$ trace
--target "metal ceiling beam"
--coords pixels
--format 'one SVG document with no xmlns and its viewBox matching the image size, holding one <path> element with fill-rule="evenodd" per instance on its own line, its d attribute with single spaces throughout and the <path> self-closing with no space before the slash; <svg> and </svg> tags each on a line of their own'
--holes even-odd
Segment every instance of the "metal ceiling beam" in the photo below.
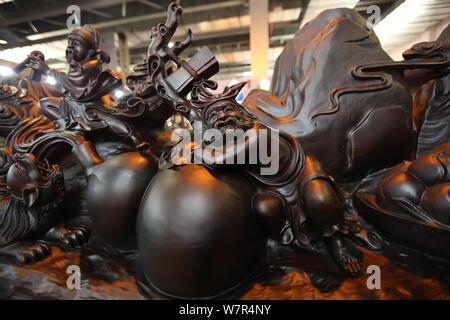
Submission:
<svg viewBox="0 0 450 320">
<path fill-rule="evenodd" d="M 162 6 L 151 1 L 145 0 L 137 0 L 137 2 L 141 3 L 150 7 L 160 10 L 164 10 L 166 9 Z"/>
<path fill-rule="evenodd" d="M 41 19 L 39 20 L 49 24 L 55 25 L 61 27 L 65 27 L 66 25 L 66 24 L 61 22 L 50 19 Z"/>
<path fill-rule="evenodd" d="M 13 25 L 29 21 L 52 17 L 55 16 L 66 15 L 67 6 L 71 4 L 69 1 L 60 1 L 60 6 L 54 5 L 46 5 L 42 6 L 38 9 L 34 8 L 35 9 L 29 11 L 25 11 L 20 15 L 16 15 L 13 17 L 3 17 L 2 21 L 0 21 L 0 26 L 4 27 L 9 25 Z M 126 2 L 131 2 L 136 0 L 98 0 L 94 1 L 90 0 L 79 0 L 75 2 L 82 10 L 97 9 L 112 6 Z"/>
<path fill-rule="evenodd" d="M 113 16 L 105 12 L 93 9 L 86 9 L 86 11 L 99 16 L 110 19 L 114 17 Z"/>
<path fill-rule="evenodd" d="M 92 24 L 100 31 L 107 28 L 120 29 L 122 30 L 127 26 L 160 19 L 165 21 L 167 13 L 164 11 L 155 13 L 120 19 L 102 22 Z M 70 31 L 66 29 L 57 30 L 45 33 L 39 34 L 40 39 L 23 41 L 19 43 L 13 43 L 5 45 L 1 45 L 0 49 L 7 49 L 22 46 L 26 46 L 53 41 L 64 39 Z M 239 7 L 244 4 L 244 0 L 230 0 L 217 3 L 213 3 L 185 8 L 183 12 L 185 15 L 189 14 L 193 14 L 201 12 L 214 11 L 235 7 Z"/>
</svg>

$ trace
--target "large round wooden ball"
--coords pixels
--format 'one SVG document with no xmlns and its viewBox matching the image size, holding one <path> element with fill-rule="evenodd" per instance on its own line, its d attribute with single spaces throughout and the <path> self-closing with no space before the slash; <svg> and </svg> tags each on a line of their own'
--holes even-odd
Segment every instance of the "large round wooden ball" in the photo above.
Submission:
<svg viewBox="0 0 450 320">
<path fill-rule="evenodd" d="M 216 296 L 236 286 L 249 277 L 264 257 L 265 237 L 261 222 L 251 208 L 251 192 L 246 185 L 246 181 L 228 177 L 218 179 L 209 173 L 202 165 L 187 165 L 174 170 L 161 171 L 154 178 L 146 191 L 140 207 L 137 223 L 138 246 L 141 264 L 146 277 L 151 284 L 166 295 L 187 298 L 204 298 Z"/>
<path fill-rule="evenodd" d="M 93 223 L 94 230 L 98 232 L 105 240 L 117 247 L 123 249 L 136 249 L 136 218 L 140 202 L 147 186 L 151 179 L 158 170 L 158 160 L 154 157 L 146 153 L 131 152 L 118 155 L 111 158 L 99 165 L 93 168 L 88 178 L 87 205 L 89 215 Z"/>
</svg>

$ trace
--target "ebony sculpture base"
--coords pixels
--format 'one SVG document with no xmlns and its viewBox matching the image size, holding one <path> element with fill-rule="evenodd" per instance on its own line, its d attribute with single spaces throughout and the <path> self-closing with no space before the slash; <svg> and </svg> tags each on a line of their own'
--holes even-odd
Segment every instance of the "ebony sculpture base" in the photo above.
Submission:
<svg viewBox="0 0 450 320">
<path fill-rule="evenodd" d="M 228 299 L 294 299 L 298 300 L 343 299 L 450 299 L 450 264 L 429 262 L 420 254 L 397 245 L 393 248 L 390 243 L 385 243 L 383 252 L 373 252 L 363 249 L 365 270 L 369 265 L 378 265 L 381 269 L 381 289 L 369 290 L 366 284 L 369 273 L 358 279 L 346 278 L 335 266 L 327 255 L 317 252 L 299 252 L 269 244 L 268 254 L 273 262 L 269 265 L 264 265 L 251 280 L 221 298 Z M 113 251 L 108 247 L 95 244 L 71 251 L 67 251 L 53 245 L 51 256 L 31 266 L 21 266 L 0 262 L 0 299 L 130 299 L 134 300 L 149 299 L 168 299 L 158 293 L 147 283 L 137 267 L 136 254 L 131 251 L 125 252 Z M 81 290 L 68 290 L 66 284 L 67 278 L 66 269 L 71 264 L 79 265 L 82 273 Z"/>
</svg>

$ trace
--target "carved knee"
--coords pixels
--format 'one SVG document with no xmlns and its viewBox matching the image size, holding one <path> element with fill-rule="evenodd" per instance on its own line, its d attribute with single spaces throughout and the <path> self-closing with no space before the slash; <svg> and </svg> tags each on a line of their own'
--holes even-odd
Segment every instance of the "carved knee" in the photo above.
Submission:
<svg viewBox="0 0 450 320">
<path fill-rule="evenodd" d="M 64 112 L 63 112 L 62 108 L 62 104 L 63 102 L 61 98 L 52 97 L 48 97 L 40 100 L 38 104 L 38 107 L 41 113 L 51 120 L 56 120 L 60 119 L 65 118 Z"/>
<path fill-rule="evenodd" d="M 342 202 L 333 186 L 326 180 L 322 179 L 315 179 L 307 183 L 307 184 L 304 188 L 304 198 L 305 208 L 309 219 L 316 225 L 335 225 L 339 223 L 343 215 L 343 207 Z"/>
<path fill-rule="evenodd" d="M 285 207 L 281 199 L 277 196 L 271 193 L 266 192 L 264 193 L 258 193 L 253 197 L 252 202 L 253 208 L 262 221 L 266 228 L 270 232 L 279 232 L 282 226 L 285 208 Z"/>
<path fill-rule="evenodd" d="M 431 215 L 438 221 L 450 226 L 450 184 L 442 184 L 430 188 L 424 192 L 422 200 L 422 207 Z"/>
<path fill-rule="evenodd" d="M 397 204 L 399 200 L 407 201 L 415 205 L 421 204 L 420 203 L 421 196 L 427 187 L 419 181 L 412 175 L 407 172 L 400 172 L 394 175 L 390 175 L 387 179 L 383 179 L 377 188 L 376 194 L 378 204 L 387 209 L 398 209 Z"/>
</svg>

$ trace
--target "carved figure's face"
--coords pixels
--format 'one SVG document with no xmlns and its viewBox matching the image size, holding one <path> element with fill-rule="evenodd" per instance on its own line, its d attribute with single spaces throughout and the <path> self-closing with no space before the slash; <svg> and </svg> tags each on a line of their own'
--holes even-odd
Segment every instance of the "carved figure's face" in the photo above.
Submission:
<svg viewBox="0 0 450 320">
<path fill-rule="evenodd" d="M 73 35 L 69 35 L 68 40 L 68 42 L 66 50 L 66 59 L 69 64 L 72 64 L 76 62 L 80 62 L 86 60 L 88 57 L 90 47 L 89 49 L 82 40 L 77 37 Z"/>
<path fill-rule="evenodd" d="M 208 107 L 204 112 L 203 119 L 207 127 L 217 129 L 224 133 L 229 129 L 241 129 L 245 130 L 250 129 L 254 125 L 253 121 L 249 116 L 245 114 L 240 105 L 233 101 L 220 101 Z"/>
</svg>

